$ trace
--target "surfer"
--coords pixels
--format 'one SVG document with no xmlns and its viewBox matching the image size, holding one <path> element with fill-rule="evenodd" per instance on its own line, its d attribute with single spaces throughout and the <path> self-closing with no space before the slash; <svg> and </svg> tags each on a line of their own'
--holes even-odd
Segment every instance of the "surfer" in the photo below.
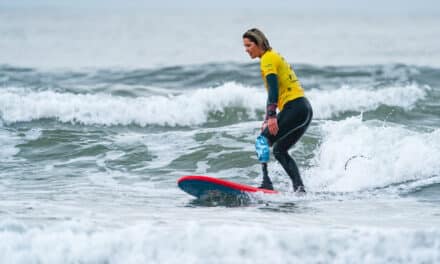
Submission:
<svg viewBox="0 0 440 264">
<path fill-rule="evenodd" d="M 313 114 L 311 105 L 304 95 L 304 91 L 295 73 L 281 55 L 271 48 L 268 40 L 263 33 L 258 29 L 254 28 L 247 31 L 243 34 L 243 43 L 246 51 L 252 59 L 256 58 L 260 58 L 260 65 L 262 77 L 268 94 L 265 119 L 262 125 L 260 136 L 256 139 L 256 144 L 257 156 L 263 167 L 263 180 L 260 188 L 273 190 L 273 186 L 267 171 L 267 163 L 269 160 L 269 146 L 273 146 L 273 153 L 275 157 L 280 163 L 289 176 L 293 184 L 293 190 L 297 192 L 304 192 L 304 185 L 297 166 L 292 157 L 288 154 L 288 150 L 300 139 L 307 129 L 312 119 Z"/>
</svg>

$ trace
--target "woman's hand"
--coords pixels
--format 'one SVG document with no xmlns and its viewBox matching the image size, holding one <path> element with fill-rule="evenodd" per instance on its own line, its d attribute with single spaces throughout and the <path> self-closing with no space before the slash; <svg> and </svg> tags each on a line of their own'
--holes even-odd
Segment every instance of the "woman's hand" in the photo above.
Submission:
<svg viewBox="0 0 440 264">
<path fill-rule="evenodd" d="M 274 118 L 270 118 L 267 120 L 267 124 L 269 131 L 270 134 L 275 136 L 278 132 L 279 130 L 277 122 L 277 118 L 275 116 Z"/>
<path fill-rule="evenodd" d="M 261 132 L 262 132 L 266 129 L 267 125 L 267 120 L 265 120 L 262 124 L 261 128 Z"/>
</svg>

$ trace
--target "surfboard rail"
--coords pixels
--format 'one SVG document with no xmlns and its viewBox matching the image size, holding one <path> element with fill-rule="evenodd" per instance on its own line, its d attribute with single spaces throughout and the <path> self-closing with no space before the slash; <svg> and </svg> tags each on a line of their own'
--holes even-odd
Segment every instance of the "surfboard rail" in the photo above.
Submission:
<svg viewBox="0 0 440 264">
<path fill-rule="evenodd" d="M 253 193 L 260 192 L 268 194 L 274 194 L 278 191 L 259 188 L 226 180 L 221 179 L 209 176 L 197 175 L 188 175 L 182 177 L 178 179 L 177 183 L 180 188 L 184 191 L 194 196 L 199 197 L 204 193 L 209 192 L 222 192 L 230 194 L 236 194 L 236 195 L 249 193 Z"/>
</svg>

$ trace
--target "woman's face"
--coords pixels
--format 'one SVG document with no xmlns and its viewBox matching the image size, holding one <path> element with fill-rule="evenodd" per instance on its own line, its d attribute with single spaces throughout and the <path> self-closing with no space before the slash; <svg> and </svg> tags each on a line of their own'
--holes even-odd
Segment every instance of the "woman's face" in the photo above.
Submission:
<svg viewBox="0 0 440 264">
<path fill-rule="evenodd" d="M 261 57 L 264 52 L 258 45 L 247 38 L 243 38 L 243 43 L 246 51 L 252 59 L 259 57 Z"/>
</svg>

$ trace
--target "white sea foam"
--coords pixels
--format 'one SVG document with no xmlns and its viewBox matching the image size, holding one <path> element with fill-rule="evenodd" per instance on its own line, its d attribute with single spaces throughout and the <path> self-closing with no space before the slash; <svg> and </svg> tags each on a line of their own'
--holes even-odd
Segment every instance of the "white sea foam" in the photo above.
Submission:
<svg viewBox="0 0 440 264">
<path fill-rule="evenodd" d="M 9 161 L 14 158 L 14 154 L 15 155 L 19 152 L 19 148 L 15 146 L 24 141 L 15 133 L 15 132 L 4 129 L 0 126 L 0 161 Z"/>
<path fill-rule="evenodd" d="M 271 228 L 257 224 L 219 225 L 206 225 L 196 222 L 186 222 L 171 226 L 146 222 L 128 228 L 112 230 L 102 229 L 98 230 L 88 227 L 67 224 L 48 227 L 31 228 L 24 225 L 11 223 L 3 224 L 0 228 L 1 241 L 0 246 L 0 262 L 5 263 L 172 263 L 326 263 L 351 263 L 355 260 L 368 263 L 384 263 L 389 262 L 404 263 L 435 263 L 440 261 L 440 234 L 438 230 L 370 229 L 359 229 L 281 228 Z"/>
<path fill-rule="evenodd" d="M 33 128 L 31 129 L 25 133 L 25 139 L 30 140 L 36 140 L 41 137 L 42 133 L 42 130 L 39 128 Z"/>
<path fill-rule="evenodd" d="M 85 124 L 114 125 L 128 125 L 133 124 L 141 126 L 155 125 L 182 126 L 199 125 L 208 122 L 210 113 L 225 112 L 226 107 L 242 107 L 252 119 L 260 119 L 256 115 L 257 110 L 264 111 L 264 104 L 266 96 L 264 89 L 248 87 L 233 82 L 229 82 L 215 88 L 205 88 L 187 91 L 185 93 L 132 98 L 128 97 L 114 96 L 107 94 L 85 94 L 63 93 L 51 91 L 26 91 L 10 88 L 3 91 L 0 100 L 0 115 L 5 122 L 10 123 L 35 120 L 46 118 L 54 118 L 62 122 L 75 122 Z M 400 107 L 410 110 L 418 100 L 423 99 L 426 95 L 427 87 L 421 87 L 415 84 L 401 87 L 387 87 L 376 90 L 362 90 L 344 86 L 333 91 L 311 90 L 307 94 L 313 104 L 315 118 L 330 118 L 346 111 L 362 111 L 373 110 L 382 104 Z"/>
<path fill-rule="evenodd" d="M 440 129 L 429 132 L 416 132 L 401 126 L 389 124 L 384 126 L 382 122 L 373 121 L 363 122 L 361 115 L 341 121 L 326 121 L 322 126 L 322 142 L 317 150 L 315 161 L 316 166 L 307 171 L 306 185 L 314 189 L 325 189 L 331 191 L 357 191 L 372 188 L 381 187 L 413 180 L 424 180 L 440 173 L 440 166 L 438 162 L 440 158 Z"/>
<path fill-rule="evenodd" d="M 358 89 L 348 86 L 342 86 L 341 88 L 334 90 L 319 90 L 313 89 L 307 93 L 314 108 L 314 118 L 329 118 L 345 111 L 367 111 L 376 109 L 380 104 L 384 105 L 401 107 L 408 110 L 412 109 L 417 101 L 425 98 L 429 87 L 421 87 L 415 84 L 410 84 L 405 86 L 401 86 L 387 87 L 374 90 Z"/>
<path fill-rule="evenodd" d="M 28 121 L 45 118 L 55 118 L 62 122 L 77 122 L 85 124 L 120 125 L 136 124 L 141 126 L 154 125 L 184 126 L 201 124 L 207 121 L 210 112 L 223 111 L 227 107 L 242 107 L 248 110 L 248 114 L 255 117 L 255 110 L 259 108 L 265 100 L 263 92 L 234 83 L 228 83 L 216 88 L 208 88 L 189 91 L 185 94 L 164 96 L 156 96 L 132 98 L 113 96 L 106 94 L 83 94 L 61 93 L 50 91 L 24 93 L 11 90 L 2 93 L 0 100 L 0 112 L 3 120 L 10 123 L 24 121 Z"/>
</svg>

